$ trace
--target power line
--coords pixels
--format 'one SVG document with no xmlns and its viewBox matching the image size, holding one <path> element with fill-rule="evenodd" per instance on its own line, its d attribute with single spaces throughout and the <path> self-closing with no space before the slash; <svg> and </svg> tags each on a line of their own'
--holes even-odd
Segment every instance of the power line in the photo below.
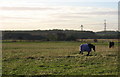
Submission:
<svg viewBox="0 0 120 77">
<path fill-rule="evenodd" d="M 104 31 L 106 31 L 106 20 L 104 20 Z"/>
<path fill-rule="evenodd" d="M 83 25 L 81 25 L 81 31 L 83 31 Z"/>
</svg>

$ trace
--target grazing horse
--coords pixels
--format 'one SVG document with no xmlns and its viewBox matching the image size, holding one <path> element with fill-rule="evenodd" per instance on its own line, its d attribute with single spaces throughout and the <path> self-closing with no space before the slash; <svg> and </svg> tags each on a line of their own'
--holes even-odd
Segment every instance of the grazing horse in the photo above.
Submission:
<svg viewBox="0 0 120 77">
<path fill-rule="evenodd" d="M 114 42 L 109 42 L 109 48 L 110 48 L 114 47 Z"/>
<path fill-rule="evenodd" d="M 93 48 L 94 52 L 95 50 L 95 46 L 92 44 L 84 44 L 80 45 L 80 53 L 84 54 L 82 53 L 85 51 L 89 52 L 88 53 L 87 55 L 88 57 Z"/>
</svg>

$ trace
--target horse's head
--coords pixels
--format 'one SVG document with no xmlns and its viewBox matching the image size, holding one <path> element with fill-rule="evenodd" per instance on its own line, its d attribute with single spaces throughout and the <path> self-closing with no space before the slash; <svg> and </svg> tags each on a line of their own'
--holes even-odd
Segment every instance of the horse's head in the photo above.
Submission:
<svg viewBox="0 0 120 77">
<path fill-rule="evenodd" d="M 87 45 L 95 51 L 95 46 L 93 44 L 89 44 Z"/>
</svg>

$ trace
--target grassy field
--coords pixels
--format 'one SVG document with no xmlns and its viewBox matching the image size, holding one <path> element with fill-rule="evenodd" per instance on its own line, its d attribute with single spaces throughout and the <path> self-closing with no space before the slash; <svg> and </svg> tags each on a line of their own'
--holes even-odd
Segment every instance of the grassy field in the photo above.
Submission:
<svg viewBox="0 0 120 77">
<path fill-rule="evenodd" d="M 78 42 L 13 42 L 9 43 L 3 43 L 3 47 L 2 54 L 3 52 L 2 63 L 2 70 L 4 75 L 116 75 L 118 74 L 117 65 L 118 64 L 117 59 L 118 47 L 116 44 L 114 48 L 109 49 L 108 47 L 108 43 L 94 43 L 96 46 L 96 52 L 91 52 L 90 56 L 86 56 L 87 52 L 83 52 L 85 53 L 83 55 L 79 54 L 79 45 L 82 43 Z"/>
</svg>

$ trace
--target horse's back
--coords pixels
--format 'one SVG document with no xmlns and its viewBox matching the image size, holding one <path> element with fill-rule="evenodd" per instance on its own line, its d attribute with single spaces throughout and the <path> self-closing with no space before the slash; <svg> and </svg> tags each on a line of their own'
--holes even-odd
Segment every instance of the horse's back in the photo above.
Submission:
<svg viewBox="0 0 120 77">
<path fill-rule="evenodd" d="M 91 51 L 88 45 L 89 44 L 82 44 L 81 46 L 80 44 L 81 50 L 82 51 Z"/>
</svg>

